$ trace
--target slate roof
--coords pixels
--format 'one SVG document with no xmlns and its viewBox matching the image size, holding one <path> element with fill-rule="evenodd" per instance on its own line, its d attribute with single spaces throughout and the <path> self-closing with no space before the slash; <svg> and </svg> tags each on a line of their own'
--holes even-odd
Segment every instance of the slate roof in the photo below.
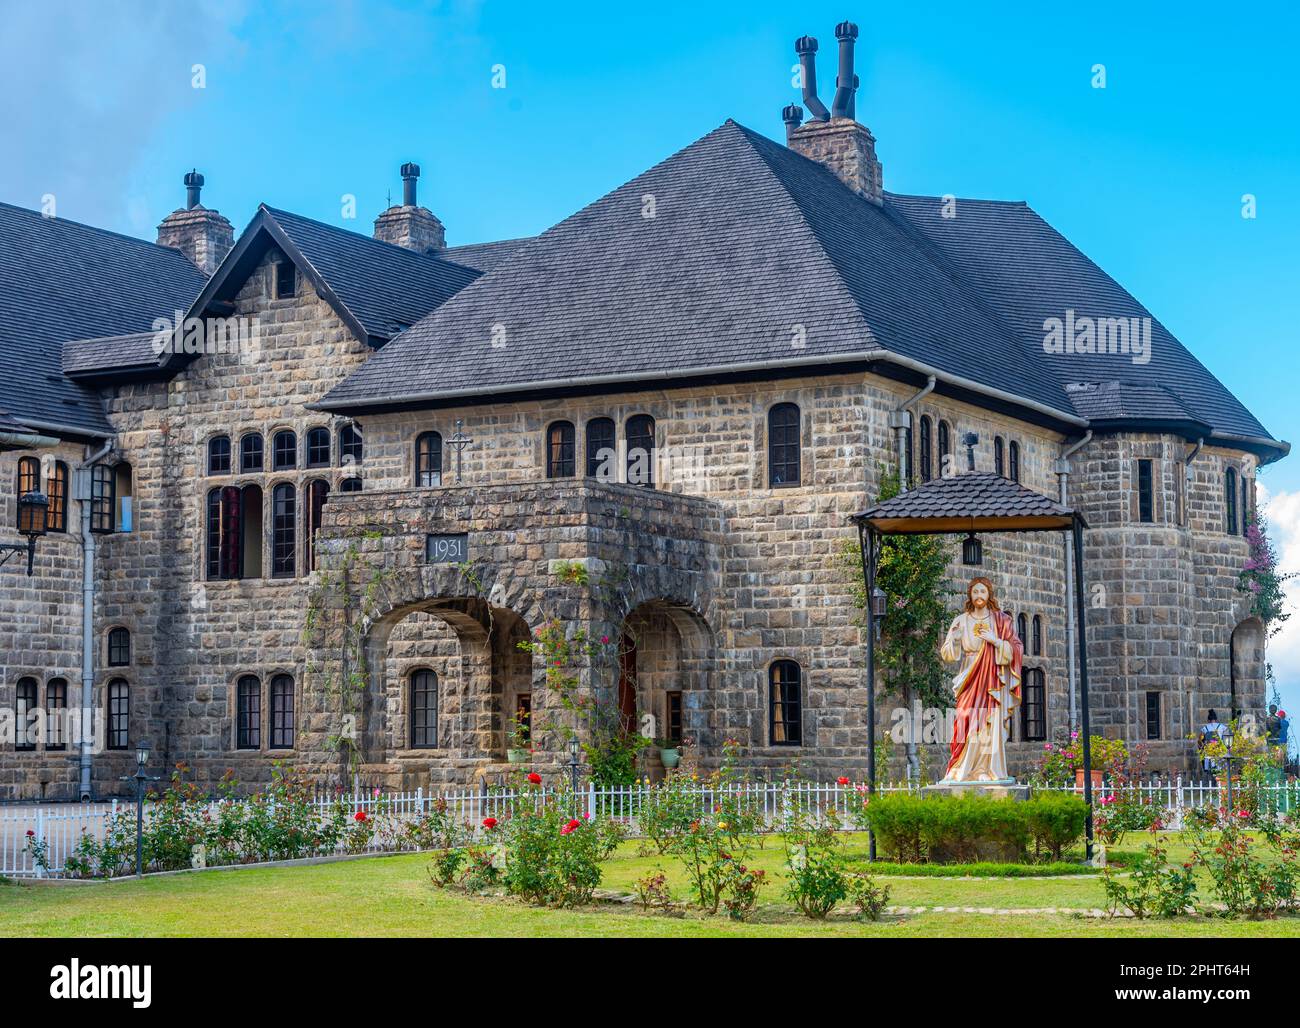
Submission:
<svg viewBox="0 0 1300 1028">
<path fill-rule="evenodd" d="M 942 253 L 964 285 L 981 294 L 1026 343 L 1035 359 L 1048 365 L 1053 376 L 1067 386 L 1076 382 L 1124 382 L 1126 398 L 1140 411 L 1142 401 L 1149 400 L 1161 409 L 1171 396 L 1182 411 L 1211 425 L 1216 432 L 1268 439 L 1267 429 L 1153 316 L 1151 362 L 1137 365 L 1126 355 L 1047 354 L 1043 351 L 1044 321 L 1073 309 L 1078 317 L 1107 318 L 1151 317 L 1151 312 L 1024 203 L 958 200 L 955 218 L 943 218 L 941 198 L 890 195 L 889 205 L 919 229 Z M 1087 394 L 1074 393 L 1087 406 Z M 1150 387 L 1164 391 L 1163 400 Z M 1160 416 L 1154 409 L 1144 416 Z"/>
<path fill-rule="evenodd" d="M 491 270 L 522 247 L 531 241 L 533 237 L 523 237 L 514 239 L 460 245 L 447 248 L 440 253 L 443 258 L 484 273 Z"/>
<path fill-rule="evenodd" d="M 1135 420 L 1145 418 L 1156 418 L 1170 422 L 1183 421 L 1194 422 L 1198 420 L 1176 393 L 1161 384 L 1119 381 L 1069 383 L 1067 393 L 1075 410 L 1091 422 Z"/>
<path fill-rule="evenodd" d="M 21 422 L 74 434 L 108 434 L 112 431 L 95 390 L 66 378 L 62 371 L 62 345 L 68 339 L 99 337 L 147 330 L 155 318 L 186 308 L 204 285 L 205 276 L 177 250 L 58 218 L 46 218 L 31 210 L 0 203 L 0 406 Z"/>
<path fill-rule="evenodd" d="M 415 251 L 264 205 L 260 209 L 276 223 L 370 336 L 386 340 L 412 325 L 481 275 L 477 270 L 444 258 Z"/>
<path fill-rule="evenodd" d="M 934 479 L 879 503 L 853 517 L 853 521 L 866 521 L 885 531 L 908 532 L 1004 531 L 1019 528 L 1030 530 L 1066 527 L 1076 514 L 1073 510 L 1004 476 L 989 472 L 968 472 Z"/>
<path fill-rule="evenodd" d="M 332 410 L 373 409 L 590 382 L 610 384 L 779 366 L 816 365 L 891 355 L 1021 397 L 1026 404 L 1078 427 L 1097 410 L 1077 384 L 1122 381 L 1121 400 L 1147 417 L 1201 422 L 1220 434 L 1268 440 L 1266 429 L 1154 318 L 1151 363 L 1135 365 L 1128 355 L 1052 356 L 1043 351 L 1043 318 L 1073 309 L 1093 317 L 1149 316 L 1142 306 L 1024 204 L 958 200 L 958 218 L 941 218 L 942 199 L 887 194 L 882 207 L 858 197 L 823 166 L 731 121 L 522 246 L 340 383 L 319 405 Z M 653 217 L 642 216 L 646 197 L 653 197 Z"/>
<path fill-rule="evenodd" d="M 158 359 L 154 344 L 157 332 L 146 332 L 89 339 L 66 341 L 63 346 L 62 367 L 65 374 L 73 377 L 101 371 L 148 367 L 157 364 Z M 174 320 L 174 313 L 168 312 L 168 321 Z"/>
</svg>

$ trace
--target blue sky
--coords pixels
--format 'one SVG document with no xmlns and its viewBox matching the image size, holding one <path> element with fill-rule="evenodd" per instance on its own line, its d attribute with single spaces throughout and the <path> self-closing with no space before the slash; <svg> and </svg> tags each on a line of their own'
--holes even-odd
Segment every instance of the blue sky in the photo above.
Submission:
<svg viewBox="0 0 1300 1028">
<path fill-rule="evenodd" d="M 847 17 L 860 23 L 858 116 L 876 135 L 888 190 L 1025 200 L 1139 298 L 1280 437 L 1299 440 L 1297 326 L 1300 322 L 1300 74 L 1294 52 L 1300 21 L 1293 5 L 1000 4 L 994 14 L 969 3 L 907 5 L 746 2 L 742 4 L 341 3 L 32 3 L 0 0 L 0 97 L 0 199 L 34 208 L 53 193 L 59 215 L 146 237 L 182 199 L 181 175 L 194 166 L 208 176 L 204 199 L 242 228 L 262 201 L 362 231 L 400 188 L 397 168 L 408 159 L 422 164 L 421 201 L 443 218 L 451 244 L 537 233 L 730 118 L 781 139 L 780 108 L 795 99 L 792 40 L 806 32 L 820 38 L 822 99 L 833 82 L 834 23 Z M 1300 463 L 1298 456 L 1263 472 L 1280 542 L 1300 569 Z M 1299 631 L 1277 648 L 1292 678 L 1300 678 Z M 357 197 L 357 220 L 340 218 L 343 194 Z M 1257 218 L 1242 219 L 1242 195 L 1256 196 Z M 1106 89 L 1092 88 L 1095 64 L 1105 65 Z M 205 88 L 192 88 L 193 65 L 205 66 Z M 506 88 L 492 88 L 495 65 L 505 67 Z"/>
</svg>

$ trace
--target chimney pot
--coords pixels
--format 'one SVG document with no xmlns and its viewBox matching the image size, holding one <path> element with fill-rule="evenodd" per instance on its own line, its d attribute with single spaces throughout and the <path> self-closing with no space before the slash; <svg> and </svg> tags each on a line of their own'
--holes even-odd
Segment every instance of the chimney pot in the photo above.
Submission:
<svg viewBox="0 0 1300 1028">
<path fill-rule="evenodd" d="M 403 206 L 413 207 L 417 205 L 417 181 L 421 171 L 418 164 L 408 162 L 401 166 L 400 173 L 403 180 Z"/>
<path fill-rule="evenodd" d="M 193 169 L 192 171 L 184 176 L 184 184 L 186 188 L 186 208 L 191 210 L 200 205 L 200 194 L 205 181 L 204 176 Z"/>
<path fill-rule="evenodd" d="M 786 127 L 787 139 L 788 143 L 794 130 L 797 129 L 802 122 L 804 110 L 799 106 L 795 104 L 791 104 L 784 107 L 782 113 L 782 118 Z"/>
<path fill-rule="evenodd" d="M 831 114 L 817 97 L 815 55 L 818 48 L 818 41 L 813 37 L 805 35 L 795 41 L 795 50 L 800 62 L 802 85 L 802 97 L 813 120 L 823 122 L 829 120 Z"/>
<path fill-rule="evenodd" d="M 854 42 L 858 35 L 858 26 L 845 20 L 836 26 L 835 34 L 839 44 L 839 63 L 836 84 L 837 88 L 832 102 L 832 118 L 855 118 L 855 95 L 857 78 L 854 72 Z"/>
</svg>

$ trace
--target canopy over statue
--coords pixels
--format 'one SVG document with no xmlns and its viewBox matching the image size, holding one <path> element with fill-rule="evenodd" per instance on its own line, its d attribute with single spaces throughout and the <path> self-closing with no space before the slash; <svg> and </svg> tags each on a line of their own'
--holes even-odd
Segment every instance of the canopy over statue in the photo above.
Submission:
<svg viewBox="0 0 1300 1028">
<path fill-rule="evenodd" d="M 1006 748 L 1013 714 L 1021 701 L 1021 680 L 1023 644 L 1016 634 L 1012 617 L 999 609 L 991 580 L 976 576 L 968 586 L 965 610 L 953 620 L 940 651 L 943 660 L 962 662 L 953 682 L 956 707 L 950 756 L 943 783 L 1009 782 Z"/>
</svg>

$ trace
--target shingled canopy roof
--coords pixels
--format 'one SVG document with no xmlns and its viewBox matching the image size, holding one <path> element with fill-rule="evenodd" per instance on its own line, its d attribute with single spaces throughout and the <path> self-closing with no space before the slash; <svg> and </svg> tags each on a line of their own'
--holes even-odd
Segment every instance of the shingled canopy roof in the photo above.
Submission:
<svg viewBox="0 0 1300 1028">
<path fill-rule="evenodd" d="M 1003 476 L 988 472 L 969 472 L 934 479 L 852 516 L 853 521 L 866 524 L 881 534 L 946 534 L 950 533 L 1069 530 L 1077 520 L 1083 524 L 1082 514 Z"/>
</svg>

